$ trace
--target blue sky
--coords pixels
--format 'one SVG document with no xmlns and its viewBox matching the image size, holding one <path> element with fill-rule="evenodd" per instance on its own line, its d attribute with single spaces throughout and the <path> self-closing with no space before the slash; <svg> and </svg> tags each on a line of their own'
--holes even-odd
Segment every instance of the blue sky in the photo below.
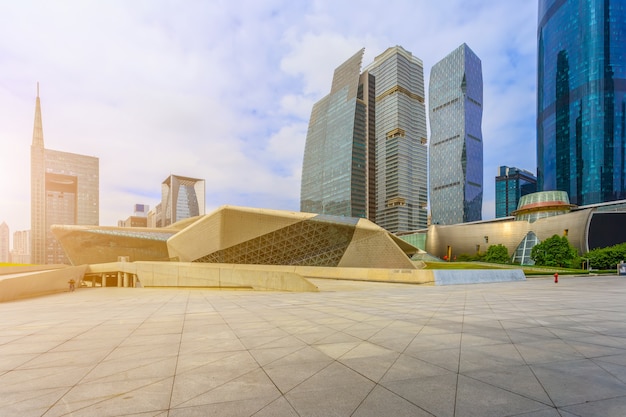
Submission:
<svg viewBox="0 0 626 417">
<path fill-rule="evenodd" d="M 484 88 L 483 128 L 484 148 L 484 219 L 494 218 L 495 175 L 500 164 L 536 171 L 535 121 L 537 4 L 533 1 L 503 0 L 426 0 L 350 1 L 248 0 L 244 1 L 86 0 L 34 1 L 0 2 L 0 154 L 0 223 L 4 220 L 12 231 L 30 229 L 30 155 L 37 81 L 40 85 L 45 148 L 94 156 L 100 159 L 100 225 L 113 225 L 131 215 L 135 202 L 154 206 L 160 201 L 161 183 L 170 173 L 206 179 L 207 212 L 226 204 L 299 211 L 300 176 L 306 131 L 312 105 L 329 92 L 334 68 L 365 46 L 365 66 L 389 46 L 401 45 L 423 61 L 426 87 L 431 66 L 465 41 L 482 60 Z"/>
</svg>

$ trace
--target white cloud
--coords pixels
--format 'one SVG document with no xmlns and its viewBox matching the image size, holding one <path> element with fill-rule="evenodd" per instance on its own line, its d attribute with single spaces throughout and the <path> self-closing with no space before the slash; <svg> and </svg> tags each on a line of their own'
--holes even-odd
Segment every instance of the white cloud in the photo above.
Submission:
<svg viewBox="0 0 626 417">
<path fill-rule="evenodd" d="M 296 3 L 288 0 L 188 1 L 181 3 L 163 0 L 141 2 L 68 0 L 60 2 L 28 0 L 0 4 L 3 23 L 0 27 L 0 175 L 11 180 L 0 183 L 0 221 L 6 221 L 12 231 L 29 228 L 29 160 L 36 82 L 40 81 L 45 141 L 48 148 L 100 157 L 101 225 L 112 225 L 131 214 L 133 203 L 157 204 L 162 180 L 171 173 L 207 179 L 207 207 L 234 204 L 298 210 L 300 172 L 307 125 L 313 103 L 328 93 L 334 69 L 361 48 L 366 47 L 364 65 L 391 45 L 401 45 L 423 60 L 427 85 L 430 67 L 464 41 L 482 58 L 485 89 L 483 124 L 485 143 L 485 205 L 492 202 L 495 167 L 504 163 L 534 170 L 534 109 L 536 5 L 524 2 L 483 0 L 433 2 L 426 0 L 389 0 L 381 7 L 380 1 L 342 2 L 323 0 Z"/>
<path fill-rule="evenodd" d="M 325 33 L 321 34 L 305 33 L 295 39 L 286 39 L 292 50 L 281 60 L 281 68 L 286 74 L 303 77 L 304 85 L 303 93 L 321 97 L 329 92 L 334 69 L 365 46 L 359 39 L 349 38 L 337 33 Z"/>
</svg>

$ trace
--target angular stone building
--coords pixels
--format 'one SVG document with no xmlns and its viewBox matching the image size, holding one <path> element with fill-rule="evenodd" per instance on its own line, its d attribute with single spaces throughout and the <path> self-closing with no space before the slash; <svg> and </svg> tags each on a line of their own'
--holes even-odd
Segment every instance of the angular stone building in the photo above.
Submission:
<svg viewBox="0 0 626 417">
<path fill-rule="evenodd" d="M 117 262 L 120 258 L 129 261 L 166 261 L 258 265 L 286 265 L 307 266 L 416 269 L 408 257 L 419 250 L 367 220 L 363 219 L 295 212 L 227 206 L 223 206 L 211 214 L 187 219 L 166 228 L 151 229 L 147 228 L 96 227 L 76 226 L 54 226 L 53 232 L 64 248 L 73 265 Z"/>
</svg>

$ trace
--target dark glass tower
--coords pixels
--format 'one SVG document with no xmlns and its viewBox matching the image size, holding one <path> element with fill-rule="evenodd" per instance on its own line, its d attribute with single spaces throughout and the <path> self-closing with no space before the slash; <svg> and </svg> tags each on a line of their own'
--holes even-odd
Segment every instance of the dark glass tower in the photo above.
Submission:
<svg viewBox="0 0 626 417">
<path fill-rule="evenodd" d="M 482 108 L 483 94 L 482 69 L 481 61 L 466 44 L 463 44 L 433 66 L 430 74 L 429 89 L 429 117 L 431 130 L 430 151 L 430 187 L 431 223 L 447 225 L 482 220 L 483 174 Z"/>
<path fill-rule="evenodd" d="M 559 190 L 568 192 L 572 204 L 583 205 L 598 203 L 626 198 L 626 154 L 625 125 L 626 103 L 626 3 L 622 0 L 539 0 L 538 50 L 537 145 L 537 173 L 539 190 Z"/>
<path fill-rule="evenodd" d="M 522 196 L 537 192 L 536 176 L 529 172 L 515 167 L 499 166 L 499 175 L 495 177 L 496 193 L 496 218 L 498 218 L 510 216 L 513 211 L 517 210 L 519 202 Z"/>
</svg>

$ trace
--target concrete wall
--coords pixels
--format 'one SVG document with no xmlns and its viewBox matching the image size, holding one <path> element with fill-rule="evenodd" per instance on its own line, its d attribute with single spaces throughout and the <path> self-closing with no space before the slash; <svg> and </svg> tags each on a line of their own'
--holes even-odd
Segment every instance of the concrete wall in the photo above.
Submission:
<svg viewBox="0 0 626 417">
<path fill-rule="evenodd" d="M 137 275 L 142 287 L 155 286 L 184 287 L 245 288 L 252 288 L 256 290 L 305 291 L 317 291 L 316 287 L 305 278 L 333 279 L 420 284 L 434 284 L 433 270 L 407 269 L 360 268 L 265 265 L 253 265 L 171 262 L 147 262 L 124 262 L 90 265 L 88 273 L 124 272 Z"/>
<path fill-rule="evenodd" d="M 307 278 L 336 279 L 381 282 L 403 283 L 414 284 L 432 284 L 434 280 L 433 270 L 417 269 L 393 269 L 371 268 L 337 268 L 315 267 L 298 266 L 294 267 L 296 272 Z"/>
<path fill-rule="evenodd" d="M 452 257 L 462 254 L 475 255 L 477 247 L 484 254 L 491 245 L 501 244 L 507 247 L 509 255 L 513 255 L 514 251 L 529 231 L 533 231 L 541 241 L 555 235 L 563 236 L 566 230 L 569 241 L 580 254 L 587 252 L 587 228 L 593 209 L 587 209 L 551 217 L 540 219 L 532 223 L 525 221 L 502 220 L 480 223 L 470 223 L 454 225 L 434 225 L 429 227 L 426 245 L 428 253 L 441 258 L 446 255 L 448 246 L 452 247 Z"/>
<path fill-rule="evenodd" d="M 94 274 L 118 271 L 136 275 L 142 287 L 192 287 L 215 288 L 248 288 L 256 290 L 272 290 L 301 292 L 306 291 L 318 291 L 317 287 L 311 283 L 299 274 L 291 270 L 278 268 L 264 268 L 254 265 L 216 264 L 177 262 L 149 262 L 119 262 L 104 264 L 90 265 L 88 272 Z"/>
</svg>

